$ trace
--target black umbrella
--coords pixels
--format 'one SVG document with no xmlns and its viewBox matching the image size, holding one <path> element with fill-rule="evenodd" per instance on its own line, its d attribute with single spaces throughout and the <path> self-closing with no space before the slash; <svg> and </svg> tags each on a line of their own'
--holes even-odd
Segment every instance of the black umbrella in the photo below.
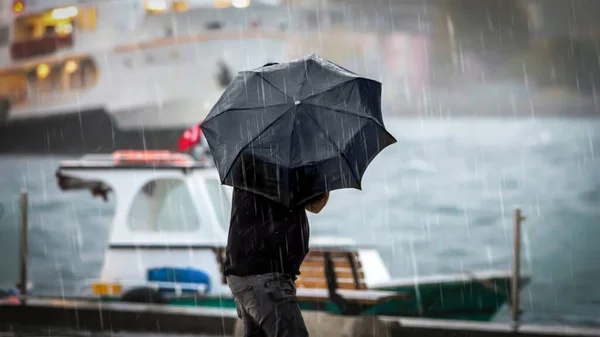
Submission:
<svg viewBox="0 0 600 337">
<path fill-rule="evenodd" d="M 323 192 L 344 188 L 361 189 L 361 179 L 368 165 L 379 152 L 397 141 L 385 130 L 381 110 L 381 83 L 362 77 L 320 57 L 313 55 L 292 62 L 265 66 L 255 70 L 240 72 L 233 80 L 201 125 L 202 129 L 214 158 L 222 183 L 256 193 L 289 206 L 296 206 Z"/>
</svg>

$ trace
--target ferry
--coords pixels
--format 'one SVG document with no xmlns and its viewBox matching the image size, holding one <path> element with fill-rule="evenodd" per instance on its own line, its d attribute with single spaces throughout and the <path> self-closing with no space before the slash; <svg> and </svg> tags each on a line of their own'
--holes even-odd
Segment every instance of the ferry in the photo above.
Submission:
<svg viewBox="0 0 600 337">
<path fill-rule="evenodd" d="M 174 144 L 183 130 L 202 120 L 238 71 L 259 67 L 269 62 L 286 60 L 288 51 L 287 28 L 291 20 L 287 8 L 281 8 L 279 0 L 114 0 L 94 2 L 65 0 L 60 7 L 46 7 L 48 2 L 29 0 L 13 0 L 12 16 L 7 24 L 0 21 L 0 153 L 109 153 L 117 149 L 162 149 L 168 144 Z"/>
<path fill-rule="evenodd" d="M 113 198 L 117 200 L 110 234 L 102 267 L 97 278 L 83 281 L 77 291 L 66 298 L 75 301 L 128 302 L 158 305 L 234 309 L 235 303 L 222 272 L 229 222 L 232 189 L 221 184 L 217 171 L 210 157 L 193 158 L 187 154 L 164 151 L 130 151 L 102 154 L 88 154 L 78 159 L 63 161 L 56 172 L 57 184 L 65 193 L 84 190 L 104 199 Z M 301 266 L 296 283 L 300 306 L 303 310 L 348 315 L 376 315 L 489 321 L 505 303 L 513 292 L 510 272 L 500 271 L 465 272 L 461 274 L 399 279 L 392 278 L 376 247 L 362 245 L 348 238 L 323 236 L 311 234 L 309 253 Z M 520 276 L 520 287 L 527 285 L 530 280 L 528 276 Z"/>
<path fill-rule="evenodd" d="M 324 5 L 319 1 L 253 0 L 140 0 L 74 1 L 8 0 L 0 4 L 0 154 L 51 154 L 82 155 L 88 153 L 111 153 L 117 150 L 170 150 L 184 130 L 202 120 L 238 71 L 259 67 L 270 62 L 283 62 L 311 53 L 315 53 L 386 83 L 386 97 L 396 97 L 408 83 L 420 92 L 427 72 L 425 63 L 427 51 L 421 19 L 430 8 L 412 0 L 391 12 L 389 3 L 380 4 L 391 16 L 382 17 L 370 6 L 355 8 Z M 379 64 L 386 69 L 366 65 Z M 5 3 L 13 7 L 4 9 Z"/>
</svg>

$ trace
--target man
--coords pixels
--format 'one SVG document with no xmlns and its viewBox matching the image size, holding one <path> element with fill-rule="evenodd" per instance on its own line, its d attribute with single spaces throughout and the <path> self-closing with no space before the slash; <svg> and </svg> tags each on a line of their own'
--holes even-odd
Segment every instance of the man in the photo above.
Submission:
<svg viewBox="0 0 600 337">
<path fill-rule="evenodd" d="M 309 227 L 305 209 L 316 214 L 323 209 L 329 199 L 329 193 L 323 194 L 307 202 L 304 206 L 290 208 L 266 198 L 244 190 L 235 188 L 232 197 L 232 211 L 226 255 L 224 273 L 235 300 L 238 315 L 243 321 L 245 336 L 276 337 L 293 336 L 298 337 L 309 336 L 299 308 L 296 293 L 295 280 L 303 260 L 308 252 Z"/>
</svg>

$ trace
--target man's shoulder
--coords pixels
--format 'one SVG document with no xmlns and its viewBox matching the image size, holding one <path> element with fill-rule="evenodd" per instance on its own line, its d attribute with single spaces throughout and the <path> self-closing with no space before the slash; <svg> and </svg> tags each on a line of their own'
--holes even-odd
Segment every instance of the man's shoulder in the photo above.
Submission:
<svg viewBox="0 0 600 337">
<path fill-rule="evenodd" d="M 280 203 L 255 193 L 239 188 L 235 187 L 233 190 L 233 203 L 238 204 L 245 204 L 252 205 L 252 208 L 256 208 L 256 206 L 267 207 L 273 213 L 282 214 L 297 213 L 301 213 L 306 217 L 306 213 L 304 207 L 299 207 L 291 208 L 284 205 Z"/>
<path fill-rule="evenodd" d="M 234 189 L 233 187 L 233 199 L 250 198 L 255 198 L 258 196 L 254 193 L 240 188 L 235 187 Z"/>
</svg>

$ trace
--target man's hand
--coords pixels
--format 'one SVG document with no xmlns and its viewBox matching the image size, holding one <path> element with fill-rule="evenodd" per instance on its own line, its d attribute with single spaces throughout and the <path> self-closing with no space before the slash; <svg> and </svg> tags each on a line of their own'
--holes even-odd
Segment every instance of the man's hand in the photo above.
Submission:
<svg viewBox="0 0 600 337">
<path fill-rule="evenodd" d="M 305 207 L 306 210 L 312 213 L 317 214 L 324 208 L 328 201 L 329 197 L 329 192 L 325 192 L 322 196 L 309 202 Z"/>
</svg>

